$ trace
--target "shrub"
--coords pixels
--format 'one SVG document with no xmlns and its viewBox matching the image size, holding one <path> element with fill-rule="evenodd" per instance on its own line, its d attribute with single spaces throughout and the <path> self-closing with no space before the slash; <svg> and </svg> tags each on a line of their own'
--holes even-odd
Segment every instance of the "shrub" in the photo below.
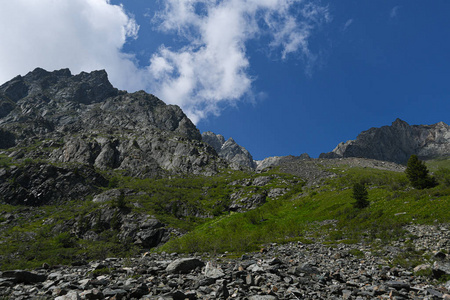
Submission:
<svg viewBox="0 0 450 300">
<path fill-rule="evenodd" d="M 74 238 L 73 239 L 69 232 L 64 232 L 59 234 L 55 237 L 55 238 L 58 245 L 63 247 L 64 248 L 70 248 L 75 246 L 76 244 L 76 242 Z"/>
<path fill-rule="evenodd" d="M 118 177 L 113 177 L 109 180 L 108 184 L 108 188 L 115 188 L 119 187 L 119 185 L 120 181 Z"/>
<path fill-rule="evenodd" d="M 120 190 L 120 195 L 116 198 L 114 199 L 112 203 L 112 207 L 119 208 L 119 209 L 123 209 L 127 208 L 127 202 L 125 198 L 125 195 L 123 190 Z"/>
<path fill-rule="evenodd" d="M 444 185 L 442 186 L 450 187 L 450 169 L 444 168 L 439 168 L 435 173 L 435 177 L 439 183 L 440 184 Z"/>
</svg>

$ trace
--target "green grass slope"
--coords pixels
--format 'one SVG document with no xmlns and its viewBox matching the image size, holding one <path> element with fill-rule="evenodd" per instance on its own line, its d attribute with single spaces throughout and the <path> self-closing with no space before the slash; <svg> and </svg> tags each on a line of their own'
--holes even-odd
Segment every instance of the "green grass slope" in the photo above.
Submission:
<svg viewBox="0 0 450 300">
<path fill-rule="evenodd" d="M 228 214 L 199 226 L 189 233 L 164 245 L 160 250 L 182 252 L 240 252 L 256 250 L 265 243 L 276 242 L 280 243 L 299 240 L 305 242 L 317 240 L 327 243 L 348 242 L 346 243 L 367 242 L 385 243 L 403 236 L 402 226 L 411 223 L 423 224 L 446 223 L 450 221 L 450 187 L 444 182 L 432 189 L 416 190 L 409 187 L 406 177 L 403 173 L 365 168 L 353 168 L 341 167 L 332 169 L 338 176 L 325 182 L 319 188 L 304 189 L 286 197 L 266 203 L 258 209 L 240 214 Z M 352 184 L 363 181 L 368 185 L 370 206 L 360 210 L 353 208 Z"/>
<path fill-rule="evenodd" d="M 139 179 L 121 176 L 119 172 L 109 176 L 110 184 L 109 189 L 133 190 L 132 194 L 124 198 L 126 209 L 139 213 L 147 213 L 185 234 L 180 237 L 173 237 L 167 244 L 154 251 L 183 252 L 202 252 L 219 253 L 227 251 L 237 253 L 255 250 L 268 243 L 283 243 L 292 241 L 334 243 L 349 243 L 364 242 L 376 244 L 388 243 L 404 236 L 403 224 L 428 224 L 449 223 L 450 216 L 450 173 L 447 160 L 429 162 L 440 184 L 432 189 L 417 190 L 410 187 L 404 173 L 398 172 L 341 165 L 328 168 L 337 175 L 310 188 L 297 177 L 274 170 L 259 174 L 225 170 L 214 177 L 193 176 L 158 179 Z M 43 264 L 68 264 L 78 260 L 86 260 L 117 256 L 131 256 L 147 250 L 119 240 L 117 228 L 113 226 L 107 230 L 98 228 L 99 240 L 91 241 L 80 239 L 64 228 L 88 216 L 99 212 L 106 207 L 116 207 L 117 203 L 94 203 L 89 198 L 60 205 L 51 205 L 34 208 L 20 206 L 0 205 L 0 269 L 34 268 Z M 243 195 L 287 188 L 289 192 L 278 198 L 268 198 L 266 203 L 256 209 L 241 213 L 228 211 L 233 192 Z M 360 210 L 353 208 L 352 185 L 361 181 L 367 184 L 370 206 Z M 253 186 L 245 183 L 263 176 L 274 178 L 267 186 Z M 6 165 L 10 162 L 4 159 L 2 164 Z"/>
</svg>

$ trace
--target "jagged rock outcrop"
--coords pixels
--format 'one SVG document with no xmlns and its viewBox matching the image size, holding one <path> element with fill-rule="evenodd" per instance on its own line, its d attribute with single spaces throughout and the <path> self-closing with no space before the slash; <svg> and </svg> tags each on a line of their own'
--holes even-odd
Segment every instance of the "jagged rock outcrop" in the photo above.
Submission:
<svg viewBox="0 0 450 300">
<path fill-rule="evenodd" d="M 84 72 L 73 76 L 68 69 L 51 72 L 38 68 L 24 76 L 18 76 L 0 86 L 0 149 L 9 149 L 6 154 L 13 158 L 43 159 L 56 163 L 79 163 L 101 169 L 122 169 L 127 175 L 143 177 L 171 173 L 214 174 L 219 168 L 227 165 L 209 146 L 203 143 L 200 132 L 178 106 L 166 104 L 154 96 L 142 91 L 131 93 L 117 90 L 109 82 L 105 71 Z"/>
<path fill-rule="evenodd" d="M 36 206 L 53 203 L 54 204 L 59 202 L 63 199 L 68 200 L 80 199 L 88 195 L 99 191 L 100 187 L 104 187 L 109 183 L 106 179 L 91 168 L 84 166 L 74 167 L 70 169 L 53 166 L 48 164 L 37 163 L 18 167 L 4 168 L 0 168 L 0 202 L 16 205 L 25 205 Z"/>
<path fill-rule="evenodd" d="M 275 166 L 277 166 L 287 161 L 297 160 L 298 161 L 307 161 L 311 160 L 311 157 L 306 153 L 304 153 L 297 157 L 293 156 L 276 156 L 265 158 L 264 160 L 256 161 L 256 167 L 258 171 L 261 171 L 268 168 Z"/>
<path fill-rule="evenodd" d="M 203 132 L 202 135 L 202 140 L 211 146 L 215 149 L 219 156 L 232 163 L 238 165 L 254 169 L 256 168 L 256 164 L 251 155 L 245 148 L 239 145 L 235 142 L 233 138 L 229 138 L 226 142 L 222 135 L 211 132 Z"/>
<path fill-rule="evenodd" d="M 149 249 L 162 244 L 168 241 L 172 230 L 167 228 L 163 223 L 153 217 L 143 213 L 137 213 L 133 212 L 127 207 L 122 208 L 112 207 L 105 207 L 88 214 L 66 222 L 59 226 L 58 230 L 62 232 L 69 231 L 73 235 L 81 239 L 93 241 L 101 240 L 102 233 L 106 232 L 116 230 L 118 239 L 123 243 L 132 243 L 139 246 L 144 249 Z"/>
<path fill-rule="evenodd" d="M 359 134 L 355 140 L 350 140 L 344 143 L 340 143 L 332 152 L 320 154 L 320 158 L 360 157 L 399 163 L 405 163 L 413 153 L 423 160 L 450 156 L 450 127 L 446 124 L 441 122 L 431 125 L 410 125 L 406 122 L 398 119 L 393 122 L 391 126 L 384 126 L 380 128 L 372 128 Z"/>
</svg>

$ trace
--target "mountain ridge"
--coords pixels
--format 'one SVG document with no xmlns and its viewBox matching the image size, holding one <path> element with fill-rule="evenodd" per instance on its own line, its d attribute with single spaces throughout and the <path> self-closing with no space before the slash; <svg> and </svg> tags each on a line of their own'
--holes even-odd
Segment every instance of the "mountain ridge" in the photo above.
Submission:
<svg viewBox="0 0 450 300">
<path fill-rule="evenodd" d="M 18 76 L 0 86 L 0 134 L 3 138 L 0 146 L 6 149 L 31 147 L 40 141 L 45 145 L 33 153 L 15 153 L 33 159 L 43 158 L 55 163 L 79 163 L 103 169 L 122 169 L 134 176 L 154 176 L 165 173 L 213 174 L 220 168 L 228 166 L 208 145 L 202 143 L 200 132 L 178 106 L 166 104 L 154 96 L 143 91 L 131 93 L 120 91 L 111 85 L 104 70 L 72 75 L 68 69 L 49 72 L 38 68 L 24 76 Z"/>
<path fill-rule="evenodd" d="M 405 164 L 411 155 L 414 154 L 424 160 L 450 156 L 450 126 L 442 122 L 430 125 L 411 125 L 398 118 L 389 126 L 383 126 L 379 128 L 374 127 L 360 133 L 355 140 L 351 140 L 338 144 L 335 149 L 330 152 L 321 154 L 319 158 L 360 157 Z"/>
</svg>

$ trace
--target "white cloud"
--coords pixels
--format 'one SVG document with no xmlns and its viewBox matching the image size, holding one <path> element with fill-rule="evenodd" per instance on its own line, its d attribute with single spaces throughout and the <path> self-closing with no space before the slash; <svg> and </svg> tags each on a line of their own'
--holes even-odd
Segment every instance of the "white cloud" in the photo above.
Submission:
<svg viewBox="0 0 450 300">
<path fill-rule="evenodd" d="M 211 113 L 218 114 L 223 103 L 232 104 L 250 94 L 253 79 L 249 74 L 249 60 L 245 46 L 253 39 L 265 36 L 271 39 L 270 46 L 273 51 L 280 50 L 282 59 L 286 59 L 290 54 L 298 53 L 305 59 L 307 72 L 316 59 L 316 55 L 309 50 L 308 41 L 315 27 L 330 20 L 328 8 L 309 2 L 298 0 L 166 0 L 164 8 L 157 16 L 162 32 L 176 33 L 186 39 L 188 45 L 176 50 L 163 47 L 153 55 L 149 70 L 153 77 L 159 79 L 155 87 L 157 94 L 167 101 L 181 105 L 195 122 Z"/>
<path fill-rule="evenodd" d="M 281 59 L 286 59 L 294 53 L 303 58 L 308 69 L 317 56 L 309 50 L 308 40 L 316 27 L 330 20 L 327 7 L 302 0 L 162 0 L 163 8 L 154 19 L 154 25 L 164 33 L 178 35 L 185 44 L 176 49 L 161 45 L 146 67 L 139 67 L 133 54 L 123 53 L 123 47 L 127 40 L 138 38 L 139 27 L 132 16 L 127 15 L 123 7 L 110 4 L 109 0 L 75 0 L 65 1 L 43 0 L 2 1 L 0 13 L 0 82 L 4 82 L 19 74 L 24 74 L 38 67 L 51 70 L 69 67 L 73 73 L 98 69 L 106 69 L 113 84 L 119 88 L 131 91 L 144 89 L 157 95 L 164 101 L 180 105 L 195 123 L 213 113 L 218 115 L 222 106 L 233 105 L 247 95 L 252 97 L 252 81 L 248 55 L 246 49 L 249 41 L 262 37 L 270 39 L 270 48 L 280 53 Z"/>
<path fill-rule="evenodd" d="M 390 12 L 390 17 L 391 19 L 397 17 L 398 15 L 398 11 L 400 8 L 400 6 L 396 6 L 392 8 Z"/>
<path fill-rule="evenodd" d="M 353 19 L 348 19 L 350 20 L 347 20 L 343 27 L 342 31 L 346 31 L 352 24 L 354 21 Z"/>
<path fill-rule="evenodd" d="M 143 83 L 138 70 L 133 62 L 134 56 L 121 52 L 122 47 L 128 38 L 137 38 L 138 26 L 133 19 L 127 16 L 122 7 L 109 4 L 107 0 L 76 0 L 64 1 L 42 0 L 16 0 L 12 1 L 2 1 L 0 12 L 0 35 L 2 39 L 0 46 L 0 82 L 4 82 L 19 74 L 24 74 L 39 66 L 49 70 L 68 68 L 74 73 L 99 69 L 107 69 L 111 80 L 117 85 L 138 88 Z M 127 76 L 122 75 L 127 72 Z"/>
</svg>

